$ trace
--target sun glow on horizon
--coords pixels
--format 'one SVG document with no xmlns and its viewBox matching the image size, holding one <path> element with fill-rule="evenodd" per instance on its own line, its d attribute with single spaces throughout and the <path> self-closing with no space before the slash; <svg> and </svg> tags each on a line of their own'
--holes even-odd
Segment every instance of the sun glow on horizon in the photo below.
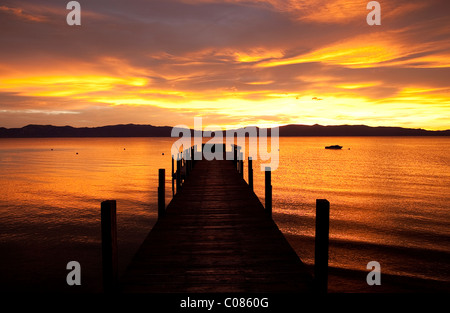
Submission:
<svg viewBox="0 0 450 313">
<path fill-rule="evenodd" d="M 365 25 L 366 7 L 360 8 L 360 1 L 333 0 L 326 3 L 316 0 L 307 3 L 273 0 L 207 0 L 197 1 L 183 0 L 183 10 L 172 10 L 178 3 L 161 2 L 155 12 L 145 9 L 147 4 L 141 3 L 126 16 L 114 13 L 123 11 L 122 3 L 114 3 L 108 12 L 96 6 L 84 10 L 83 28 L 56 27 L 53 17 L 65 11 L 57 7 L 17 2 L 0 6 L 0 14 L 3 19 L 0 57 L 0 126 L 23 126 L 30 123 L 53 124 L 62 123 L 74 126 L 137 123 L 159 125 L 190 123 L 195 116 L 201 116 L 217 125 L 249 125 L 322 124 L 326 125 L 361 124 L 372 126 L 396 126 L 434 130 L 449 129 L 450 89 L 448 78 L 450 74 L 450 35 L 447 18 L 442 7 L 433 7 L 442 1 L 430 4 L 402 0 L 404 12 L 391 3 L 383 3 L 383 23 L 379 28 Z M 417 13 L 418 19 L 413 25 L 407 19 Z M 419 18 L 421 12 L 428 18 Z M 110 25 L 116 25 L 112 33 Z"/>
<path fill-rule="evenodd" d="M 78 77 L 70 76 L 57 76 L 2 79 L 0 90 L 19 93 L 24 96 L 49 99 L 63 97 L 81 101 L 87 106 L 91 104 L 114 107 L 152 107 L 185 112 L 198 116 L 215 114 L 224 120 L 217 125 L 247 126 L 252 125 L 261 127 L 285 124 L 366 124 L 373 126 L 390 126 L 392 118 L 389 114 L 394 107 L 416 111 L 414 117 L 409 114 L 396 116 L 396 125 L 408 127 L 414 121 L 423 123 L 429 120 L 422 115 L 427 111 L 423 107 L 424 103 L 432 106 L 434 112 L 446 115 L 450 106 L 449 88 L 404 87 L 394 96 L 375 100 L 354 92 L 363 89 L 377 88 L 382 82 L 351 83 L 336 85 L 337 89 L 345 92 L 329 92 L 313 89 L 300 92 L 289 92 L 275 93 L 271 90 L 240 91 L 215 90 L 208 92 L 198 92 L 187 90 L 170 90 L 148 89 L 148 79 L 138 77 L 124 78 L 91 75 Z M 425 128 L 437 130 L 449 128 L 444 120 L 441 125 L 434 124 Z M 252 86 L 263 86 L 274 83 L 272 81 L 246 83 Z M 31 113 L 29 109 L 24 113 Z M 40 112 L 39 108 L 34 112 Z"/>
</svg>

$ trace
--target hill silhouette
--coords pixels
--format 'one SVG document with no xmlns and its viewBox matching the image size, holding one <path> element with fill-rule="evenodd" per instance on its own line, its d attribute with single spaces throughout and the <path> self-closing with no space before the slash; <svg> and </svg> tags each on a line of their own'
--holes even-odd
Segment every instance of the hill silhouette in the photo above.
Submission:
<svg viewBox="0 0 450 313">
<path fill-rule="evenodd" d="M 0 138 L 41 138 L 64 137 L 171 137 L 172 127 L 167 126 L 138 125 L 134 124 L 113 125 L 97 127 L 84 127 L 78 128 L 70 126 L 34 125 L 30 125 L 20 128 L 6 128 L 0 127 Z M 280 136 L 450 136 L 450 130 L 434 131 L 397 127 L 372 127 L 364 125 L 347 125 L 325 126 L 317 125 L 287 125 L 278 127 Z M 190 130 L 192 135 L 194 130 Z"/>
</svg>

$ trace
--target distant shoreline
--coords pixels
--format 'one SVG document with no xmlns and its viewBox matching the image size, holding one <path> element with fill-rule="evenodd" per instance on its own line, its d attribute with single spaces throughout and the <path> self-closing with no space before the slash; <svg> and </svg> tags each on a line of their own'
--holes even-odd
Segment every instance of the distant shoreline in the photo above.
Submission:
<svg viewBox="0 0 450 313">
<path fill-rule="evenodd" d="M 8 128 L 0 127 L 0 138 L 85 138 L 132 137 L 167 137 L 172 138 L 171 133 L 173 129 L 186 132 L 186 129 L 163 126 L 141 125 L 131 124 L 114 125 L 97 127 L 84 127 L 78 128 L 70 126 L 34 125 L 28 125 L 21 128 Z M 430 130 L 396 127 L 374 127 L 363 125 L 347 125 L 325 126 L 317 125 L 287 125 L 279 127 L 279 137 L 369 137 L 418 136 L 450 136 L 450 130 Z M 238 132 L 244 134 L 245 128 L 226 130 Z M 253 127 L 259 135 L 260 128 Z M 195 130 L 189 129 L 192 137 Z M 218 132 L 222 131 L 225 136 L 225 131 L 220 130 Z M 270 128 L 267 133 L 270 135 Z"/>
</svg>

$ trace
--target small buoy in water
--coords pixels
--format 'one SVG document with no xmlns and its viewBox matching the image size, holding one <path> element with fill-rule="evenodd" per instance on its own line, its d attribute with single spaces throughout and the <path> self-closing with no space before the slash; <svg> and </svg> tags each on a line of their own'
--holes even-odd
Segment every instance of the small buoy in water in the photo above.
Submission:
<svg viewBox="0 0 450 313">
<path fill-rule="evenodd" d="M 126 150 L 124 147 L 123 150 Z"/>
<path fill-rule="evenodd" d="M 161 154 L 164 155 L 164 153 Z"/>
<path fill-rule="evenodd" d="M 76 155 L 78 155 L 78 152 L 76 152 Z"/>
<path fill-rule="evenodd" d="M 53 151 L 53 149 L 50 150 Z"/>
</svg>

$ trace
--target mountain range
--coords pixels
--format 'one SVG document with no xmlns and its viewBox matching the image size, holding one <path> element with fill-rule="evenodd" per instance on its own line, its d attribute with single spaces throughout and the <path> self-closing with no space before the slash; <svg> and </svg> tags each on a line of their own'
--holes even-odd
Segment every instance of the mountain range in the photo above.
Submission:
<svg viewBox="0 0 450 313">
<path fill-rule="evenodd" d="M 79 128 L 68 126 L 36 125 L 28 125 L 21 128 L 8 128 L 0 127 L 0 138 L 30 138 L 75 137 L 170 137 L 173 127 L 167 126 L 137 125 L 135 124 L 115 125 L 96 127 L 83 127 Z M 374 127 L 363 125 L 339 125 L 333 126 L 311 125 L 301 125 L 293 124 L 279 127 L 279 135 L 282 136 L 450 136 L 450 130 L 430 131 L 430 130 L 395 127 Z M 193 135 L 193 129 L 189 130 Z"/>
</svg>

